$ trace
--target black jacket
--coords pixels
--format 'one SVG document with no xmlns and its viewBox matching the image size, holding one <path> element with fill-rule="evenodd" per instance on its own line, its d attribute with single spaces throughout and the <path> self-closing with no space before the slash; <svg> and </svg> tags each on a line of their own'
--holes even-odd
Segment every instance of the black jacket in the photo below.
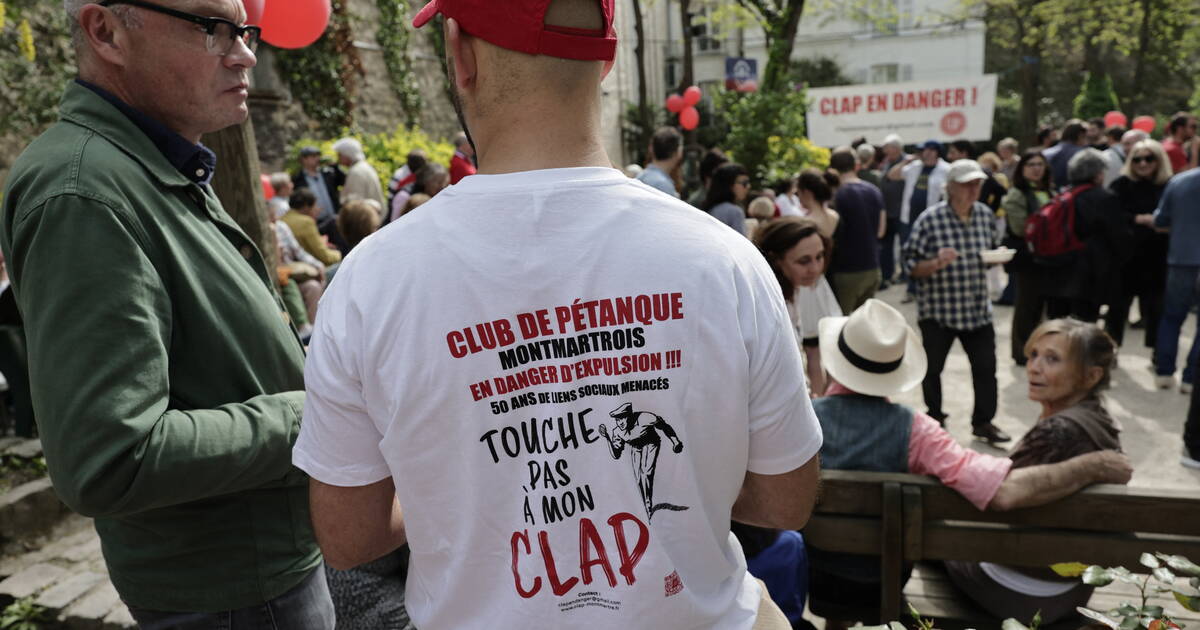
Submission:
<svg viewBox="0 0 1200 630">
<path fill-rule="evenodd" d="M 345 180 L 345 174 L 339 169 L 335 167 L 325 166 L 319 167 L 319 172 L 324 180 L 332 202 L 335 215 L 340 209 L 339 192 Z M 303 170 L 298 170 L 292 177 L 293 185 L 295 189 L 306 188 L 309 186 Z"/>
</svg>

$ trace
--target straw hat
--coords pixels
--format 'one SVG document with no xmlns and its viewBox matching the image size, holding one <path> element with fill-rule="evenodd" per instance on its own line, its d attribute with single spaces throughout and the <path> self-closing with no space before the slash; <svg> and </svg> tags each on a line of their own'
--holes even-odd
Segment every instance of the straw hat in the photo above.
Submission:
<svg viewBox="0 0 1200 630">
<path fill-rule="evenodd" d="M 870 299 L 848 317 L 826 317 L 819 321 L 819 339 L 822 363 L 831 376 L 846 387 L 859 393 L 877 396 L 890 396 L 910 389 L 922 381 L 927 370 L 927 358 L 915 332 L 908 326 L 902 313 L 880 300 Z"/>
</svg>

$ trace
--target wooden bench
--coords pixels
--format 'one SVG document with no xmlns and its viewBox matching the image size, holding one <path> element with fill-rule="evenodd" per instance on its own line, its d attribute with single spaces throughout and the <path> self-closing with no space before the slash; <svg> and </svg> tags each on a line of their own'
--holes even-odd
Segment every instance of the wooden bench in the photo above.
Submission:
<svg viewBox="0 0 1200 630">
<path fill-rule="evenodd" d="M 1136 572 L 1142 552 L 1181 554 L 1200 561 L 1200 491 L 1154 490 L 1117 485 L 1096 485 L 1049 505 L 1006 512 L 980 511 L 953 490 L 930 477 L 916 475 L 824 470 L 822 493 L 812 519 L 803 532 L 807 542 L 826 551 L 879 555 L 881 571 L 881 614 L 885 620 L 902 618 L 903 573 L 906 563 L 949 560 L 982 561 L 1041 568 L 1061 561 L 1108 566 L 1123 565 Z M 930 617 L 934 611 L 921 610 Z"/>
</svg>

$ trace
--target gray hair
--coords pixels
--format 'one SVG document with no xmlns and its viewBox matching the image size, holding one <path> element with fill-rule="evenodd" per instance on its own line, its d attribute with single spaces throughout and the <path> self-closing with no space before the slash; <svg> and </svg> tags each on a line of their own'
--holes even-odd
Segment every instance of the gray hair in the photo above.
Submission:
<svg viewBox="0 0 1200 630">
<path fill-rule="evenodd" d="M 999 141 L 997 145 L 997 150 L 1007 148 L 1013 150 L 1015 153 L 1019 147 L 1018 141 L 1011 137 L 1007 137 Z"/>
<path fill-rule="evenodd" d="M 78 21 L 79 12 L 85 5 L 94 3 L 96 0 L 63 0 L 63 6 L 68 18 L 73 45 L 77 53 L 86 50 L 84 35 Z M 126 28 L 137 28 L 141 26 L 141 22 L 136 13 L 132 11 L 130 6 L 120 5 L 109 8 L 120 20 Z"/>
<path fill-rule="evenodd" d="M 281 189 L 292 183 L 291 176 L 285 172 L 274 172 L 269 177 L 269 182 L 276 191 L 277 193 Z"/>
<path fill-rule="evenodd" d="M 1071 185 L 1091 183 L 1095 181 L 1097 177 L 1105 173 L 1108 167 L 1108 163 L 1103 154 L 1094 148 L 1085 148 L 1076 153 L 1070 160 L 1068 164 L 1068 179 Z"/>
<path fill-rule="evenodd" d="M 360 142 L 352 137 L 346 137 L 335 142 L 332 148 L 335 152 L 356 162 L 365 159 L 365 155 Z"/>
<path fill-rule="evenodd" d="M 897 133 L 892 133 L 885 137 L 883 142 L 883 146 L 893 146 L 897 148 L 903 148 L 903 143 L 901 138 Z"/>
<path fill-rule="evenodd" d="M 858 159 L 862 164 L 864 168 L 874 160 L 876 150 L 874 146 L 869 143 L 863 143 L 858 146 L 856 150 Z"/>
</svg>

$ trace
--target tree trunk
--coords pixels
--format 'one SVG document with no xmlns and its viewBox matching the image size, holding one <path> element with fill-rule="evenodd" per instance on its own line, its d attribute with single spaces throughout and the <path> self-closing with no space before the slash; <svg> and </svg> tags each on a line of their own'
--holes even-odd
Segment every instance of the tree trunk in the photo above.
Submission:
<svg viewBox="0 0 1200 630">
<path fill-rule="evenodd" d="M 683 45 L 683 55 L 680 81 L 677 91 L 681 93 L 688 87 L 694 84 L 693 36 L 690 10 L 691 0 L 680 0 L 680 9 Z"/>
<path fill-rule="evenodd" d="M 806 0 L 788 0 L 780 20 L 772 24 L 763 24 L 769 43 L 768 58 L 763 78 L 762 87 L 763 91 L 778 91 L 789 90 L 793 87 L 786 84 L 790 75 L 791 58 L 799 22 L 803 14 Z"/>
<path fill-rule="evenodd" d="M 1135 64 L 1133 72 L 1131 90 L 1127 100 L 1123 99 L 1126 108 L 1132 115 L 1141 110 L 1144 94 L 1145 59 L 1149 52 L 1150 44 L 1150 31 L 1152 11 L 1152 0 L 1140 0 L 1143 12 L 1142 20 L 1140 25 L 1137 50 L 1135 54 Z"/>
<path fill-rule="evenodd" d="M 636 61 L 637 79 L 637 105 L 638 119 L 641 132 L 637 145 L 641 152 L 648 144 L 653 131 L 653 117 L 648 100 L 645 64 L 645 46 L 644 23 L 640 0 L 632 0 L 636 40 L 634 51 Z M 645 156 L 647 162 L 650 156 Z"/>
<path fill-rule="evenodd" d="M 270 271 L 276 267 L 274 237 L 267 220 L 265 201 L 263 197 L 259 161 L 252 124 L 249 118 L 244 122 L 204 136 L 201 141 L 217 155 L 217 167 L 212 182 L 213 189 L 225 210 L 259 248 Z"/>
</svg>

